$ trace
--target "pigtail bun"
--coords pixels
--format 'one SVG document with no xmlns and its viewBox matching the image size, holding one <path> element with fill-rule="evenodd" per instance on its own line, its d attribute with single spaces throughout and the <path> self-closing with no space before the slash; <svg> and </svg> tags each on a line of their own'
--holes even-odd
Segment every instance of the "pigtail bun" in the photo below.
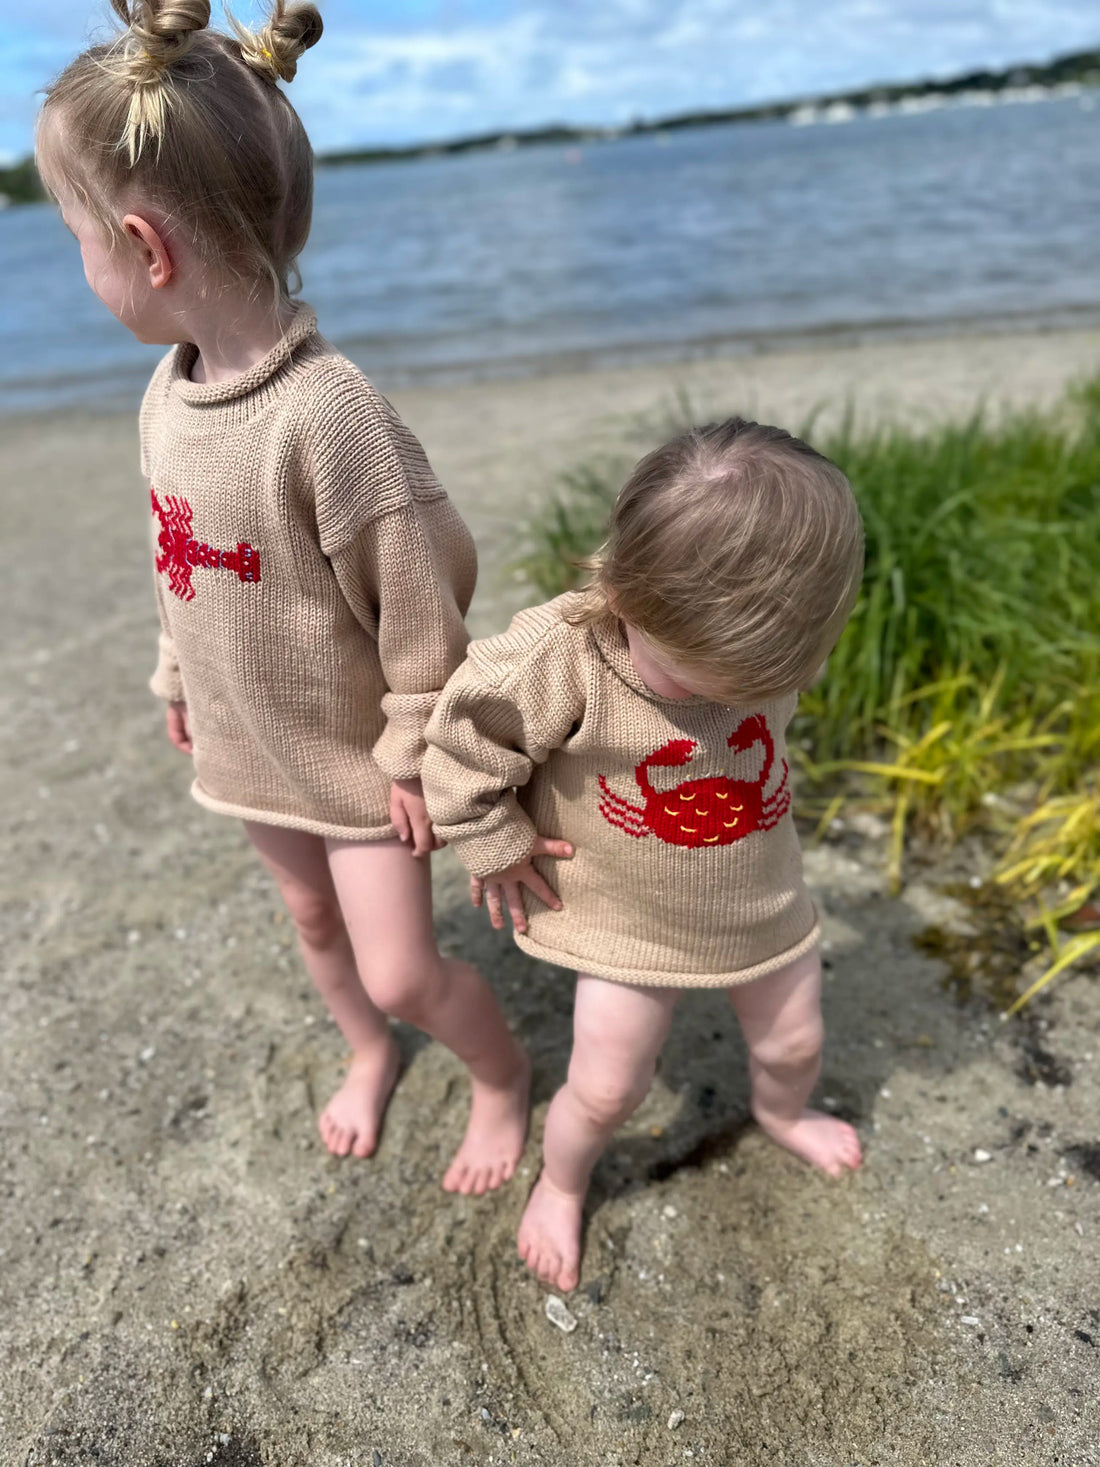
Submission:
<svg viewBox="0 0 1100 1467">
<path fill-rule="evenodd" d="M 320 39 L 323 28 L 321 15 L 315 5 L 306 0 L 288 4 L 285 0 L 276 0 L 268 23 L 255 33 L 233 24 L 241 47 L 241 60 L 267 80 L 289 82 L 295 77 L 299 57 Z"/>
<path fill-rule="evenodd" d="M 211 13 L 210 0 L 111 0 L 112 7 L 128 30 L 122 46 L 134 69 L 135 81 L 143 70 L 151 77 L 159 78 L 165 67 L 186 55 L 192 46 L 195 34 L 208 26 Z"/>
<path fill-rule="evenodd" d="M 191 51 L 197 33 L 208 27 L 211 12 L 209 0 L 111 0 L 113 9 L 126 27 L 126 32 L 110 58 L 110 63 L 133 89 L 122 141 L 132 167 L 148 139 L 159 143 L 164 133 L 168 102 L 164 85 L 167 69 Z"/>
</svg>

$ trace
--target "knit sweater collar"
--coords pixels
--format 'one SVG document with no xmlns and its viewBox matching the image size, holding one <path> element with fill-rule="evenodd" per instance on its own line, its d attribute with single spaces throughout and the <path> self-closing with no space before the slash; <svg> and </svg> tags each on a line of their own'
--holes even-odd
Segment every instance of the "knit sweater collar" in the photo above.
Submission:
<svg viewBox="0 0 1100 1467">
<path fill-rule="evenodd" d="M 608 615 L 591 624 L 589 629 L 602 659 L 617 676 L 633 690 L 654 703 L 670 709 L 696 707 L 715 702 L 705 696 L 693 694 L 682 698 L 669 697 L 658 694 L 648 686 L 637 671 L 630 656 L 629 645 L 621 622 L 618 618 Z"/>
<path fill-rule="evenodd" d="M 298 348 L 317 332 L 317 322 L 314 310 L 303 302 L 295 302 L 295 313 L 285 334 L 266 356 L 245 371 L 228 379 L 212 383 L 198 383 L 191 380 L 190 375 L 198 355 L 198 348 L 192 343 L 182 343 L 176 347 L 172 364 L 170 383 L 172 393 L 188 405 L 199 407 L 228 404 L 250 396 L 268 385 L 291 359 Z"/>
</svg>

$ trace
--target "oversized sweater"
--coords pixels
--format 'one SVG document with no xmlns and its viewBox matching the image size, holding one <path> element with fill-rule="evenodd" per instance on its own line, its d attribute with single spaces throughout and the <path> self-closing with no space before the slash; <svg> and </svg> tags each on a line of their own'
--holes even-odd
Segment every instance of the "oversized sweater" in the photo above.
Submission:
<svg viewBox="0 0 1100 1467">
<path fill-rule="evenodd" d="M 194 748 L 194 798 L 218 812 L 349 840 L 392 837 L 388 809 L 391 780 L 419 775 L 425 725 L 444 682 L 462 658 L 467 639 L 463 619 L 477 577 L 473 540 L 437 481 L 418 441 L 368 380 L 317 333 L 314 313 L 301 304 L 283 340 L 261 362 L 231 380 L 203 385 L 189 380 L 197 349 L 177 346 L 161 362 L 146 393 L 141 414 L 142 466 L 149 483 L 157 599 L 161 619 L 160 658 L 150 686 L 162 699 L 186 701 Z"/>
<path fill-rule="evenodd" d="M 530 855 L 535 835 L 569 840 L 575 848 L 573 859 L 536 858 L 535 866 L 560 896 L 564 908 L 556 913 L 522 887 L 528 931 L 515 939 L 530 955 L 616 981 L 661 986 L 724 987 L 763 976 L 812 948 L 818 937 L 818 917 L 803 881 L 800 850 L 792 818 L 784 736 L 797 697 L 732 708 L 697 696 L 677 700 L 653 693 L 635 671 L 621 624 L 613 618 L 576 626 L 567 619 L 578 603 L 572 594 L 518 615 L 505 634 L 471 644 L 466 661 L 449 681 L 428 724 L 423 779 L 429 810 L 439 831 L 475 876 L 497 872 Z"/>
</svg>

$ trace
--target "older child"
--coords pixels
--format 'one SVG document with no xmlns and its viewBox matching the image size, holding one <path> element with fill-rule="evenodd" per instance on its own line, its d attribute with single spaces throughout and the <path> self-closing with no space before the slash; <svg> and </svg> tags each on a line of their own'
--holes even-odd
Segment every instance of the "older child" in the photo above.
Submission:
<svg viewBox="0 0 1100 1467">
<path fill-rule="evenodd" d="M 862 527 L 850 486 L 837 467 L 782 430 L 734 419 L 686 433 L 642 460 L 615 505 L 609 536 L 587 589 L 518 615 L 506 634 L 470 646 L 468 660 L 447 684 L 430 722 L 423 778 L 431 818 L 471 872 L 474 905 L 485 901 L 498 928 L 508 907 L 520 947 L 535 956 L 579 971 L 569 1075 L 546 1116 L 544 1165 L 518 1231 L 520 1254 L 541 1279 L 568 1291 L 578 1282 L 582 1211 L 592 1169 L 612 1133 L 645 1098 L 677 999 L 685 988 L 726 988 L 749 1045 L 753 1116 L 774 1140 L 834 1176 L 860 1164 L 859 1142 L 850 1125 L 805 1106 L 819 1072 L 822 1035 L 817 914 L 803 883 L 783 738 L 801 690 L 817 676 L 848 618 L 862 571 Z"/>
<path fill-rule="evenodd" d="M 49 88 L 37 135 L 39 166 L 80 246 L 88 285 L 141 341 L 173 346 L 154 374 L 141 411 L 142 460 L 148 476 L 161 633 L 153 690 L 166 701 L 169 738 L 195 761 L 194 797 L 211 810 L 239 818 L 290 908 L 306 967 L 353 1051 L 348 1077 L 319 1119 L 324 1144 L 336 1155 L 371 1155 L 399 1064 L 387 1014 L 415 1023 L 452 1049 L 469 1066 L 474 1100 L 466 1136 L 443 1181 L 447 1189 L 480 1193 L 508 1179 L 524 1144 L 528 1066 L 485 983 L 469 965 L 441 958 L 432 933 L 429 862 L 434 843 L 419 782 L 424 724 L 467 642 L 462 620 L 477 575 L 473 545 L 412 434 L 368 381 L 319 334 L 313 311 L 290 297 L 289 281 L 311 225 L 312 153 L 300 120 L 279 88 L 323 29 L 315 6 L 278 1 L 260 32 L 208 30 L 209 0 L 112 0 L 125 29 L 115 40 L 82 53 Z"/>
</svg>

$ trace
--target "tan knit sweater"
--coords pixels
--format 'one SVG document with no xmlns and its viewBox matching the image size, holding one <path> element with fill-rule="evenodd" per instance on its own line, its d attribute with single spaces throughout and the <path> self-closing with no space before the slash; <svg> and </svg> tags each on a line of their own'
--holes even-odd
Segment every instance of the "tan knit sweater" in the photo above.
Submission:
<svg viewBox="0 0 1100 1467">
<path fill-rule="evenodd" d="M 765 975 L 811 948 L 819 936 L 816 912 L 803 882 L 800 851 L 790 809 L 784 732 L 796 706 L 796 696 L 749 707 L 729 707 L 698 697 L 671 700 L 651 692 L 633 667 L 621 625 L 613 619 L 576 627 L 564 618 L 576 598 L 569 595 L 516 616 L 506 634 L 470 645 L 468 659 L 445 687 L 429 724 L 422 777 L 432 819 L 473 875 L 497 872 L 530 854 L 535 834 L 569 840 L 576 848 L 572 860 L 538 859 L 536 865 L 564 902 L 560 914 L 523 889 L 529 931 L 515 940 L 531 955 L 620 982 L 687 987 L 729 986 Z"/>
<path fill-rule="evenodd" d="M 150 484 L 156 589 L 161 621 L 160 658 L 151 686 L 160 697 L 187 702 L 194 747 L 195 799 L 222 813 L 354 840 L 391 837 L 388 804 L 391 779 L 418 775 L 423 751 L 423 730 L 442 685 L 461 659 L 467 641 L 463 620 L 477 576 L 472 538 L 436 480 L 419 443 L 363 375 L 317 333 L 313 312 L 302 304 L 284 338 L 263 361 L 229 381 L 200 385 L 189 380 L 196 348 L 177 346 L 158 366 L 144 400 L 141 416 L 142 464 Z"/>
</svg>

